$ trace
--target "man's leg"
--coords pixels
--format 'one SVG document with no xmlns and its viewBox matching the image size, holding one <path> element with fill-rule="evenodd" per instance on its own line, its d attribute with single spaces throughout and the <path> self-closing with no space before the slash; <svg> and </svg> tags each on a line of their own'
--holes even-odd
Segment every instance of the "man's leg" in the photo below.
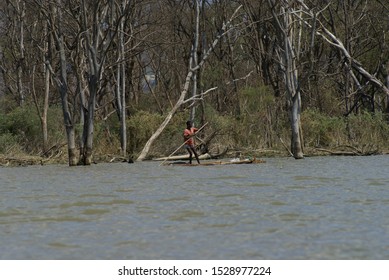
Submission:
<svg viewBox="0 0 389 280">
<path fill-rule="evenodd" d="M 190 148 L 187 148 L 187 150 L 189 154 L 189 163 L 192 164 L 192 153 Z"/>
<path fill-rule="evenodd" d="M 197 154 L 197 153 L 193 147 L 192 150 L 198 163 L 199 165 L 200 163 L 199 158 Z"/>
</svg>

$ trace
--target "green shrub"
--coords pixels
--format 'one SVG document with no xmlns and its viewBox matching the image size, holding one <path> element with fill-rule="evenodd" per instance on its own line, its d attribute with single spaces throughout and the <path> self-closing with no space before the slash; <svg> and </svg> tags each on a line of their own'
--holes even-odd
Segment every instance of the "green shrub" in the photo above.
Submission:
<svg viewBox="0 0 389 280">
<path fill-rule="evenodd" d="M 163 117 L 161 115 L 144 111 L 140 111 L 129 117 L 127 121 L 128 143 L 128 149 L 130 153 L 134 153 L 140 150 L 155 131 L 163 121 Z"/>
<path fill-rule="evenodd" d="M 9 113 L 2 116 L 0 125 L 0 129 L 1 133 L 4 133 L 12 136 L 13 139 L 17 139 L 18 144 L 24 147 L 26 151 L 30 151 L 34 150 L 39 141 L 40 134 L 40 123 L 35 111 L 32 110 L 27 107 L 18 107 Z"/>
<path fill-rule="evenodd" d="M 344 137 L 345 129 L 345 123 L 344 119 L 337 117 L 330 117 L 323 114 L 316 110 L 307 110 L 302 113 L 301 117 L 301 121 L 303 130 L 303 135 L 306 146 L 323 147 L 327 147 L 333 145 L 341 145 L 348 140 Z"/>
<path fill-rule="evenodd" d="M 388 148 L 387 137 L 389 133 L 389 126 L 383 114 L 374 114 L 367 112 L 342 118 L 343 117 L 331 117 L 314 110 L 306 110 L 301 116 L 305 146 L 322 147 L 326 147 L 344 145 L 351 145 L 355 147 L 372 146 Z"/>
<path fill-rule="evenodd" d="M 380 113 L 373 114 L 368 112 L 362 112 L 361 114 L 349 116 L 348 121 L 348 135 L 351 143 L 358 143 L 362 145 L 375 144 L 384 147 L 388 146 L 387 141 L 387 136 L 389 133 L 389 127 L 384 115 Z"/>
<path fill-rule="evenodd" d="M 0 115 L 0 133 L 2 136 L 0 145 L 7 145 L 3 143 L 13 142 L 19 146 L 22 152 L 29 153 L 36 153 L 42 149 L 43 141 L 41 122 L 34 107 L 22 106 L 24 107 L 18 107 L 6 114 Z M 64 141 L 64 133 L 62 113 L 61 108 L 49 108 L 47 120 L 49 143 L 49 145 Z"/>
</svg>

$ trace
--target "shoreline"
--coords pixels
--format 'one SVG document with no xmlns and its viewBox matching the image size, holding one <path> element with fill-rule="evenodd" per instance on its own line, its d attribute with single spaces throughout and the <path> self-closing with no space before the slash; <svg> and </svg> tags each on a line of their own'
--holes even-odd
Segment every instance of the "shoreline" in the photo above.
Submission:
<svg viewBox="0 0 389 280">
<path fill-rule="evenodd" d="M 21 167 L 37 165 L 68 164 L 67 157 L 63 156 L 64 155 L 51 158 L 47 158 L 38 156 L 22 154 L 18 155 L 8 155 L 0 154 L 0 167 Z M 361 151 L 351 147 L 347 147 L 350 149 L 335 150 L 323 148 L 307 148 L 303 157 L 332 156 L 365 156 L 384 155 L 389 154 L 389 151 Z M 267 150 L 259 150 L 247 151 L 242 153 L 242 158 L 248 157 L 265 158 L 286 158 L 291 157 L 286 150 Z M 121 162 L 136 163 L 135 157 L 128 156 L 127 159 L 120 155 L 106 154 L 95 154 L 93 164 L 104 163 L 117 163 Z M 236 153 L 235 151 L 231 151 L 220 157 L 212 157 L 209 159 L 225 159 L 234 158 Z M 144 160 L 145 162 L 150 161 L 154 161 L 157 156 Z"/>
</svg>

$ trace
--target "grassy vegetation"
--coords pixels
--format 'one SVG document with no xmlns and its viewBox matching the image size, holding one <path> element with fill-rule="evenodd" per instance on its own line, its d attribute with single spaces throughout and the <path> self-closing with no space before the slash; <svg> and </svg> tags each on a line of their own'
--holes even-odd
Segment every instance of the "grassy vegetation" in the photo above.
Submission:
<svg viewBox="0 0 389 280">
<path fill-rule="evenodd" d="M 243 156 L 251 156 L 288 155 L 287 149 L 290 139 L 290 130 L 288 116 L 268 89 L 264 88 L 247 88 L 240 94 L 241 113 L 239 117 L 219 113 L 209 103 L 205 107 L 205 118 L 209 123 L 202 134 L 203 138 L 215 133 L 214 137 L 209 146 L 210 153 L 217 153 L 227 148 L 232 154 L 237 151 L 241 152 Z M 389 150 L 389 146 L 386 140 L 389 130 L 389 126 L 385 115 L 366 112 L 346 117 L 337 117 L 325 114 L 315 109 L 306 109 L 301 116 L 305 155 L 328 154 L 324 151 L 357 151 L 361 154 L 372 152 L 379 153 Z M 24 158 L 30 156 L 43 157 L 41 123 L 36 111 L 31 105 L 0 113 L 0 157 L 19 157 Z M 148 139 L 163 121 L 164 116 L 144 110 L 132 111 L 127 121 L 128 143 L 127 153 L 135 159 Z M 95 131 L 94 155 L 99 160 L 109 160 L 120 154 L 119 122 L 116 115 L 112 115 L 106 120 L 96 120 Z M 182 132 L 189 113 L 185 110 L 181 110 L 173 118 L 160 137 L 154 144 L 150 152 L 150 157 L 156 157 L 168 155 L 182 144 Z M 51 107 L 49 111 L 48 122 L 49 143 L 48 148 L 52 152 L 45 155 L 53 161 L 66 163 L 67 157 L 65 136 L 61 108 Z M 196 120 L 195 125 L 200 126 L 200 121 Z"/>
</svg>

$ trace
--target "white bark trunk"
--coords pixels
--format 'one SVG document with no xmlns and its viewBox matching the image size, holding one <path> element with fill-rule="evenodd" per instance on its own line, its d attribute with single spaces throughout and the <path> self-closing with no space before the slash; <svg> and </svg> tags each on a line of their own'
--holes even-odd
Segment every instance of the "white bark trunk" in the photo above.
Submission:
<svg viewBox="0 0 389 280">
<path fill-rule="evenodd" d="M 190 70 L 187 75 L 185 82 L 184 88 L 177 102 L 172 109 L 168 114 L 163 122 L 153 135 L 150 137 L 143 149 L 137 160 L 141 161 L 145 160 L 148 153 L 153 143 L 159 136 L 168 124 L 178 109 L 183 103 L 185 99 L 185 97 L 188 91 L 190 83 L 193 73 L 194 72 Z"/>
<path fill-rule="evenodd" d="M 126 67 L 124 58 L 125 54 L 124 41 L 124 33 L 123 18 L 121 21 L 121 29 L 120 36 L 121 54 L 123 58 L 120 66 L 121 68 L 121 72 L 122 80 L 121 78 L 122 86 L 122 105 L 121 126 L 121 144 L 122 154 L 125 158 L 127 155 L 127 136 L 126 117 L 127 119 L 126 112 L 126 71 Z"/>
<path fill-rule="evenodd" d="M 153 143 L 159 136 L 168 124 L 179 107 L 185 102 L 185 98 L 187 94 L 193 74 L 194 72 L 199 70 L 202 67 L 213 50 L 218 43 L 221 37 L 225 34 L 237 12 L 240 10 L 241 6 L 239 6 L 235 11 L 231 17 L 230 20 L 223 24 L 222 31 L 215 39 L 212 44 L 204 55 L 199 63 L 195 67 L 191 67 L 191 64 L 189 64 L 189 68 L 190 68 L 186 77 L 184 86 L 180 96 L 177 102 L 172 109 L 168 114 L 163 122 L 153 135 L 150 137 L 137 159 L 137 161 L 141 161 L 145 160 L 150 149 Z M 193 59 L 191 55 L 191 60 Z"/>
<path fill-rule="evenodd" d="M 19 102 L 20 106 L 23 106 L 25 101 L 25 96 L 23 82 L 22 83 L 23 76 L 23 72 L 24 58 L 25 60 L 24 53 L 24 25 L 25 9 L 25 5 L 24 0 L 21 4 L 20 1 L 17 1 L 16 5 L 18 13 L 19 19 L 19 59 L 17 75 L 17 84 L 19 96 Z"/>
<path fill-rule="evenodd" d="M 191 67 L 194 68 L 198 63 L 198 57 L 197 52 L 198 54 L 199 39 L 200 33 L 199 35 L 200 19 L 200 5 L 199 0 L 196 0 L 196 25 L 194 39 L 193 51 L 192 56 L 193 60 L 191 60 Z M 196 96 L 197 94 L 197 74 L 198 70 L 193 73 L 193 80 L 192 97 Z M 196 107 L 192 105 L 190 113 L 190 119 L 193 123 L 195 116 Z"/>
<path fill-rule="evenodd" d="M 61 9 L 59 9 L 61 1 L 57 0 L 57 7 L 52 6 L 54 15 L 58 14 L 57 21 L 51 23 L 51 26 L 58 26 L 54 33 L 55 39 L 59 48 L 60 64 L 60 78 L 56 80 L 60 93 L 61 97 L 63 114 L 68 146 L 68 157 L 69 165 L 73 166 L 77 165 L 76 149 L 75 132 L 73 121 L 69 106 L 68 97 L 67 70 L 67 63 L 65 51 L 64 40 L 61 27 L 62 21 L 62 13 Z"/>
<path fill-rule="evenodd" d="M 303 159 L 302 138 L 300 125 L 301 103 L 301 99 L 297 63 L 298 56 L 295 52 L 295 45 L 294 40 L 295 32 L 291 15 L 291 8 L 283 3 L 281 3 L 281 11 L 282 19 L 281 21 L 275 11 L 276 2 L 272 0 L 268 0 L 274 19 L 280 32 L 280 37 L 283 42 L 283 46 L 281 46 L 280 50 L 282 54 L 281 59 L 281 67 L 284 71 L 285 84 L 287 91 L 290 103 L 291 139 L 291 151 L 295 159 Z"/>
</svg>

